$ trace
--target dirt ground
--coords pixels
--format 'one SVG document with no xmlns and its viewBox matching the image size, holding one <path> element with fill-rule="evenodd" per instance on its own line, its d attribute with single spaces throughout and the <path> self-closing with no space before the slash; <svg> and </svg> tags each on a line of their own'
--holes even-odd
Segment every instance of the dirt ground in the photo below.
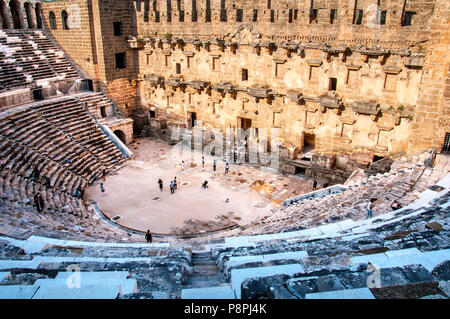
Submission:
<svg viewBox="0 0 450 319">
<path fill-rule="evenodd" d="M 217 170 L 213 171 L 212 164 L 214 157 L 205 155 L 205 166 L 202 167 L 201 154 L 193 152 L 183 152 L 164 142 L 149 138 L 139 138 L 130 147 L 136 158 L 127 162 L 126 166 L 114 173 L 109 174 L 103 182 L 105 193 L 100 192 L 99 182 L 92 186 L 86 191 L 85 200 L 97 202 L 105 215 L 111 218 L 121 217 L 115 221 L 120 225 L 143 231 L 149 229 L 154 233 L 168 234 L 197 233 L 223 229 L 237 224 L 243 226 L 269 215 L 280 207 L 282 200 L 312 191 L 312 181 L 298 176 L 288 176 L 267 168 L 256 168 L 246 164 L 237 165 L 230 164 L 229 173 L 225 175 L 225 163 L 216 158 Z M 175 194 L 170 194 L 169 185 L 176 175 L 178 182 L 178 186 Z M 163 190 L 161 193 L 157 182 L 160 177 L 163 181 Z M 204 180 L 208 180 L 208 188 L 204 190 L 201 186 Z M 181 163 L 184 159 L 184 170 Z"/>
</svg>

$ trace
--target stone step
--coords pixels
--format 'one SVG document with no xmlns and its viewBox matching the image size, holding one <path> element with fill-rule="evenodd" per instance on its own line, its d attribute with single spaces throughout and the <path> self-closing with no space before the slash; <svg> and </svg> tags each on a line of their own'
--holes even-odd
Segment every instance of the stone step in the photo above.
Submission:
<svg viewBox="0 0 450 319">
<path fill-rule="evenodd" d="M 30 285 L 4 285 L 0 286 L 0 299 L 31 299 L 35 294 L 39 287 L 40 286 Z"/>
<path fill-rule="evenodd" d="M 214 263 L 209 264 L 195 265 L 193 266 L 194 272 L 218 272 L 219 270 L 218 266 Z"/>
<path fill-rule="evenodd" d="M 98 280 L 123 280 L 127 279 L 129 275 L 129 271 L 109 271 L 91 272 L 83 271 L 76 274 L 80 276 L 81 283 L 86 280 L 86 282 L 97 279 Z M 57 277 L 56 275 L 55 280 L 66 280 L 70 277 L 74 275 L 74 272 L 58 272 Z"/>
<path fill-rule="evenodd" d="M 193 288 L 206 287 L 217 286 L 222 284 L 226 282 L 225 281 L 223 275 L 218 274 L 207 276 L 206 276 L 202 274 L 197 274 L 199 275 L 192 275 L 188 277 L 187 278 L 183 285 L 184 288 Z"/>
<path fill-rule="evenodd" d="M 10 272 L 0 272 L 0 282 L 6 278 L 10 276 Z"/>
<path fill-rule="evenodd" d="M 219 285 L 221 286 L 210 287 L 198 288 L 194 288 L 182 289 L 181 294 L 181 299 L 237 299 L 232 288 L 228 285 Z"/>
<path fill-rule="evenodd" d="M 40 287 L 32 299 L 116 299 L 121 291 L 122 281 L 107 281 L 103 280 L 99 281 L 92 281 L 91 283 L 78 286 L 76 286 L 76 282 L 72 282 L 68 284 L 67 280 L 42 279 L 38 279 L 34 285 Z"/>
<path fill-rule="evenodd" d="M 291 264 L 271 266 L 261 267 L 248 268 L 234 269 L 231 270 L 231 285 L 235 292 L 237 299 L 241 299 L 241 285 L 246 279 L 254 277 L 264 277 L 282 274 L 291 275 L 304 272 L 304 267 L 297 263 L 295 264 Z"/>
<path fill-rule="evenodd" d="M 306 294 L 305 299 L 375 299 L 369 288 L 358 288 L 356 289 L 349 289 L 332 291 L 322 292 L 310 294 Z"/>
</svg>

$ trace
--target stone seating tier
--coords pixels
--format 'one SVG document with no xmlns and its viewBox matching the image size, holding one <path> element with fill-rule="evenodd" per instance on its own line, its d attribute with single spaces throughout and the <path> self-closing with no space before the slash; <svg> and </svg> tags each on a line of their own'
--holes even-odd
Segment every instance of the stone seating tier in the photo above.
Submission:
<svg viewBox="0 0 450 319">
<path fill-rule="evenodd" d="M 80 76 L 61 50 L 48 38 L 44 35 L 44 31 L 40 30 L 0 30 L 0 93 L 12 89 L 30 84 L 34 81 L 59 77 L 67 79 L 74 78 Z"/>
<path fill-rule="evenodd" d="M 19 107 L 1 115 L 0 124 L 0 152 L 3 162 L 0 171 L 1 180 L 0 197 L 5 201 L 16 201 L 25 205 L 34 205 L 33 196 L 40 191 L 46 204 L 45 211 L 55 213 L 61 210 L 70 211 L 75 215 L 84 216 L 88 215 L 82 203 L 73 197 L 78 186 L 83 189 L 100 177 L 102 170 L 111 170 L 123 163 L 126 159 L 113 143 L 103 132 L 98 124 L 74 95 L 51 100 L 47 100 Z M 41 180 L 34 180 L 31 176 L 35 168 L 39 168 Z M 50 179 L 50 185 L 44 185 L 43 175 Z"/>
</svg>

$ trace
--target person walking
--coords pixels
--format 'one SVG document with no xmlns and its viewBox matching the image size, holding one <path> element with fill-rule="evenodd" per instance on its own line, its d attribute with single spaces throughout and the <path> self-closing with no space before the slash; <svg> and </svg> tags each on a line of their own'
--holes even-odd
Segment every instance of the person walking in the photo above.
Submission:
<svg viewBox="0 0 450 319">
<path fill-rule="evenodd" d="M 104 186 L 103 188 L 103 183 L 100 183 L 100 189 L 103 194 L 105 191 Z"/>
<path fill-rule="evenodd" d="M 34 200 L 36 208 L 39 214 L 40 213 L 43 211 L 44 207 L 44 202 L 42 197 L 40 193 L 39 192 L 34 196 Z"/>
<path fill-rule="evenodd" d="M 160 178 L 158 181 L 160 191 L 162 192 L 163 190 L 163 182 Z"/>
<path fill-rule="evenodd" d="M 170 193 L 173 194 L 174 194 L 174 186 L 173 181 L 171 181 L 169 186 L 170 188 Z"/>
<path fill-rule="evenodd" d="M 174 187 L 174 191 L 178 190 L 177 189 L 177 179 L 178 178 L 174 177 L 174 182 L 173 180 Z"/>
<path fill-rule="evenodd" d="M 213 171 L 216 171 L 216 161 L 214 158 L 213 163 Z"/>
<path fill-rule="evenodd" d="M 202 156 L 202 157 L 202 166 L 203 168 L 205 163 L 204 156 Z"/>
<path fill-rule="evenodd" d="M 184 159 L 181 164 L 181 168 L 184 172 L 185 163 L 184 162 Z"/>
<path fill-rule="evenodd" d="M 82 198 L 81 195 L 81 186 L 79 185 L 76 190 L 75 195 L 76 198 L 80 199 Z"/>
<path fill-rule="evenodd" d="M 366 217 L 366 219 L 368 219 L 372 218 L 372 213 L 374 205 L 374 203 L 376 200 L 375 198 L 371 198 L 366 207 L 367 212 Z"/>
<path fill-rule="evenodd" d="M 315 191 L 317 186 L 317 182 L 314 178 L 313 185 L 313 191 Z"/>
<path fill-rule="evenodd" d="M 147 229 L 147 232 L 145 236 L 147 243 L 151 243 L 152 241 L 152 236 L 149 229 L 148 231 Z"/>
<path fill-rule="evenodd" d="M 225 174 L 228 174 L 229 170 L 229 166 L 228 161 L 225 166 Z"/>
</svg>

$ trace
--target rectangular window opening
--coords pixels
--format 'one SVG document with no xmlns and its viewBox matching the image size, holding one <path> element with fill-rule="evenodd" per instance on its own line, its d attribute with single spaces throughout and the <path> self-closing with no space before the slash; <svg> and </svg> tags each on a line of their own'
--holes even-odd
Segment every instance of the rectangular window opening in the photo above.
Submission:
<svg viewBox="0 0 450 319">
<path fill-rule="evenodd" d="M 120 69 L 126 68 L 126 65 L 125 52 L 121 53 L 116 53 L 115 56 L 116 68 L 117 70 Z"/>
<path fill-rule="evenodd" d="M 114 36 L 118 36 L 122 35 L 122 22 L 113 22 Z"/>
<path fill-rule="evenodd" d="M 243 20 L 243 10 L 241 9 L 237 9 L 236 12 L 236 22 L 242 22 Z"/>
<path fill-rule="evenodd" d="M 336 91 L 337 87 L 337 78 L 335 78 L 331 77 L 329 80 L 329 90 L 332 91 Z"/>
<path fill-rule="evenodd" d="M 338 13 L 337 9 L 331 9 L 330 14 L 330 24 L 333 24 L 334 22 L 337 18 L 337 11 Z"/>
<path fill-rule="evenodd" d="M 253 22 L 257 22 L 258 16 L 258 11 L 259 10 L 255 9 L 253 11 L 253 16 L 252 20 Z"/>
<path fill-rule="evenodd" d="M 353 24 L 360 25 L 361 25 L 363 16 L 363 10 L 361 9 L 355 9 L 354 15 Z"/>
<path fill-rule="evenodd" d="M 242 81 L 248 81 L 248 69 L 241 69 L 241 77 Z"/>
</svg>

